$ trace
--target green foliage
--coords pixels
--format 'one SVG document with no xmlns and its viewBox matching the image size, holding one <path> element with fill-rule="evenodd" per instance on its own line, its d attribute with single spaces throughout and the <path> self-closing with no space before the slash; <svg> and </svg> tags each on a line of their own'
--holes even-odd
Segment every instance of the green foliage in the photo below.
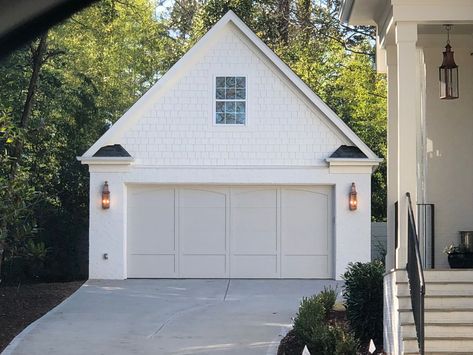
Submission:
<svg viewBox="0 0 473 355">
<path fill-rule="evenodd" d="M 197 39 L 204 35 L 214 24 L 230 10 L 234 11 L 244 22 L 250 25 L 252 22 L 253 9 L 254 1 L 250 0 L 210 0 L 203 3 L 199 9 L 193 24 L 193 36 Z"/>
<path fill-rule="evenodd" d="M 48 252 L 48 248 L 46 248 L 45 243 L 41 241 L 37 242 L 32 239 L 28 239 L 25 252 L 26 256 L 32 260 L 37 261 L 41 261 L 45 260 L 46 257 Z"/>
<path fill-rule="evenodd" d="M 317 297 L 322 305 L 324 306 L 325 314 L 325 315 L 327 319 L 329 315 L 331 311 L 332 311 L 336 301 L 337 293 L 336 295 L 336 290 L 330 287 L 324 287 L 324 290 L 317 295 Z"/>
<path fill-rule="evenodd" d="M 335 324 L 331 324 L 328 319 L 328 312 L 323 303 L 326 301 L 327 307 L 333 308 L 333 304 L 330 305 L 327 295 L 332 295 L 332 290 L 307 298 L 303 298 L 300 305 L 299 310 L 294 320 L 294 325 L 293 329 L 302 342 L 308 346 L 310 352 L 314 354 L 327 355 L 357 355 L 358 343 L 352 334 L 342 327 Z"/>
<path fill-rule="evenodd" d="M 38 45 L 37 40 L 13 53 L 0 63 L 2 82 L 0 89 L 0 209 L 0 249 L 3 249 L 3 280 L 14 281 L 19 278 L 68 279 L 87 277 L 88 191 L 88 170 L 75 159 L 104 133 L 104 128 L 117 120 L 182 54 L 175 39 L 170 35 L 167 21 L 156 18 L 156 6 L 153 1 L 143 0 L 123 1 L 106 0 L 99 2 L 49 31 L 47 37 L 47 50 L 41 61 L 40 74 L 34 90 L 33 107 L 26 123 L 22 122 L 27 91 L 32 75 L 33 56 Z M 39 259 L 35 269 L 26 266 L 34 258 Z M 31 230 L 35 230 L 34 243 L 30 242 Z"/>
<path fill-rule="evenodd" d="M 346 302 L 347 318 L 351 329 L 362 344 L 367 344 L 372 338 L 378 349 L 382 348 L 383 340 L 383 286 L 384 266 L 379 260 L 367 263 L 351 263 L 343 276 L 345 283 L 343 293 Z"/>
<path fill-rule="evenodd" d="M 335 347 L 335 351 L 334 354 L 339 355 L 357 355 L 360 347 L 360 343 L 351 332 L 347 332 L 344 328 L 338 326 L 334 326 L 332 331 L 335 333 L 335 338 L 337 339 Z"/>
<path fill-rule="evenodd" d="M 326 313 L 323 305 L 318 297 L 315 295 L 308 298 L 303 298 L 300 304 L 298 312 L 295 317 L 294 322 L 293 328 L 296 333 L 303 341 L 307 343 L 313 337 L 313 333 L 316 333 L 318 328 L 323 326 L 326 320 Z"/>
</svg>

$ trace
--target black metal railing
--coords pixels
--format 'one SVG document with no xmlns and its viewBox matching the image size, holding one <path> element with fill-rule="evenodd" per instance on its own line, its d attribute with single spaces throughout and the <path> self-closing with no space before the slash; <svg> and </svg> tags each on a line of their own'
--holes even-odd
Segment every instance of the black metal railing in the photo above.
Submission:
<svg viewBox="0 0 473 355">
<path fill-rule="evenodd" d="M 424 355 L 424 306 L 425 286 L 423 269 L 421 259 L 414 215 L 410 193 L 406 193 L 408 204 L 408 250 L 406 270 L 407 270 L 410 291 L 413 315 L 415 324 L 420 355 Z"/>
<path fill-rule="evenodd" d="M 435 269 L 435 205 L 433 204 L 422 203 L 417 205 L 417 218 L 418 236 L 420 247 L 421 256 L 422 264 L 424 269 Z"/>
</svg>

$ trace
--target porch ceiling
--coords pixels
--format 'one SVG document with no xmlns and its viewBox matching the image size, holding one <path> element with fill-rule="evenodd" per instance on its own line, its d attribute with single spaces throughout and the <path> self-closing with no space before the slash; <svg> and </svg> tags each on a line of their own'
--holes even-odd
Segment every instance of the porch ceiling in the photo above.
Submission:
<svg viewBox="0 0 473 355">
<path fill-rule="evenodd" d="M 418 24 L 418 34 L 446 34 L 445 27 L 444 29 L 444 24 Z M 453 26 L 450 33 L 453 35 L 457 34 L 458 35 L 466 35 L 473 34 L 473 23 L 469 24 L 453 24 Z"/>
</svg>

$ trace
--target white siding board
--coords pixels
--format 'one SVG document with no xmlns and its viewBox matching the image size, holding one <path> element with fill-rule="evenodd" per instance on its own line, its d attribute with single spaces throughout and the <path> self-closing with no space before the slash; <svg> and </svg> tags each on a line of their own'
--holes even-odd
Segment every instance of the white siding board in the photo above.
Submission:
<svg viewBox="0 0 473 355">
<path fill-rule="evenodd" d="M 333 127 L 329 127 L 321 113 L 311 109 L 301 95 L 296 93 L 289 82 L 275 71 L 274 66 L 236 32 L 240 31 L 231 25 L 225 27 L 224 32 L 209 48 L 206 55 L 199 58 L 167 91 L 157 98 L 154 104 L 121 139 L 121 143 L 134 158 L 137 165 L 165 166 L 194 165 L 325 165 L 324 159 L 342 144 L 351 144 Z M 246 75 L 248 84 L 247 122 L 245 126 L 214 125 L 214 79 L 216 75 Z"/>
</svg>

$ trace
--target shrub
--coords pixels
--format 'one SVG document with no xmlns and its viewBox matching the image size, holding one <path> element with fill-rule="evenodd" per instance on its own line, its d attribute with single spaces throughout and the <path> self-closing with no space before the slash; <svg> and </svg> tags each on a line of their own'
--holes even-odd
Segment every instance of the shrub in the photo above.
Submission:
<svg viewBox="0 0 473 355">
<path fill-rule="evenodd" d="M 294 320 L 294 332 L 301 341 L 302 344 L 306 345 L 312 354 L 325 355 L 357 355 L 358 343 L 353 335 L 340 326 L 330 324 L 327 317 L 335 302 L 336 294 L 335 290 L 331 289 L 326 289 L 321 294 L 303 299 L 300 305 L 299 310 Z M 324 301 L 328 308 L 324 308 Z"/>
<path fill-rule="evenodd" d="M 299 310 L 294 319 L 294 324 L 293 328 L 296 334 L 307 344 L 309 340 L 313 337 L 313 333 L 317 329 L 313 329 L 320 325 L 325 323 L 325 310 L 323 305 L 317 297 L 318 296 L 314 296 L 307 298 L 303 298 L 300 304 Z"/>
<path fill-rule="evenodd" d="M 320 292 L 317 296 L 317 297 L 324 307 L 325 312 L 325 316 L 327 319 L 329 315 L 333 308 L 335 304 L 337 295 L 336 294 L 336 289 L 334 289 L 330 287 L 324 287 L 324 291 Z"/>
<path fill-rule="evenodd" d="M 343 291 L 343 295 L 346 303 L 347 317 L 350 328 L 363 346 L 373 339 L 378 349 L 382 348 L 383 338 L 383 283 L 384 267 L 381 261 L 375 261 L 367 263 L 351 263 L 343 276 L 345 283 Z"/>
<path fill-rule="evenodd" d="M 335 348 L 335 353 L 333 354 L 340 355 L 357 355 L 359 348 L 359 342 L 352 333 L 348 332 L 342 327 L 337 326 L 332 329 L 336 333 L 335 337 L 337 340 Z"/>
</svg>

